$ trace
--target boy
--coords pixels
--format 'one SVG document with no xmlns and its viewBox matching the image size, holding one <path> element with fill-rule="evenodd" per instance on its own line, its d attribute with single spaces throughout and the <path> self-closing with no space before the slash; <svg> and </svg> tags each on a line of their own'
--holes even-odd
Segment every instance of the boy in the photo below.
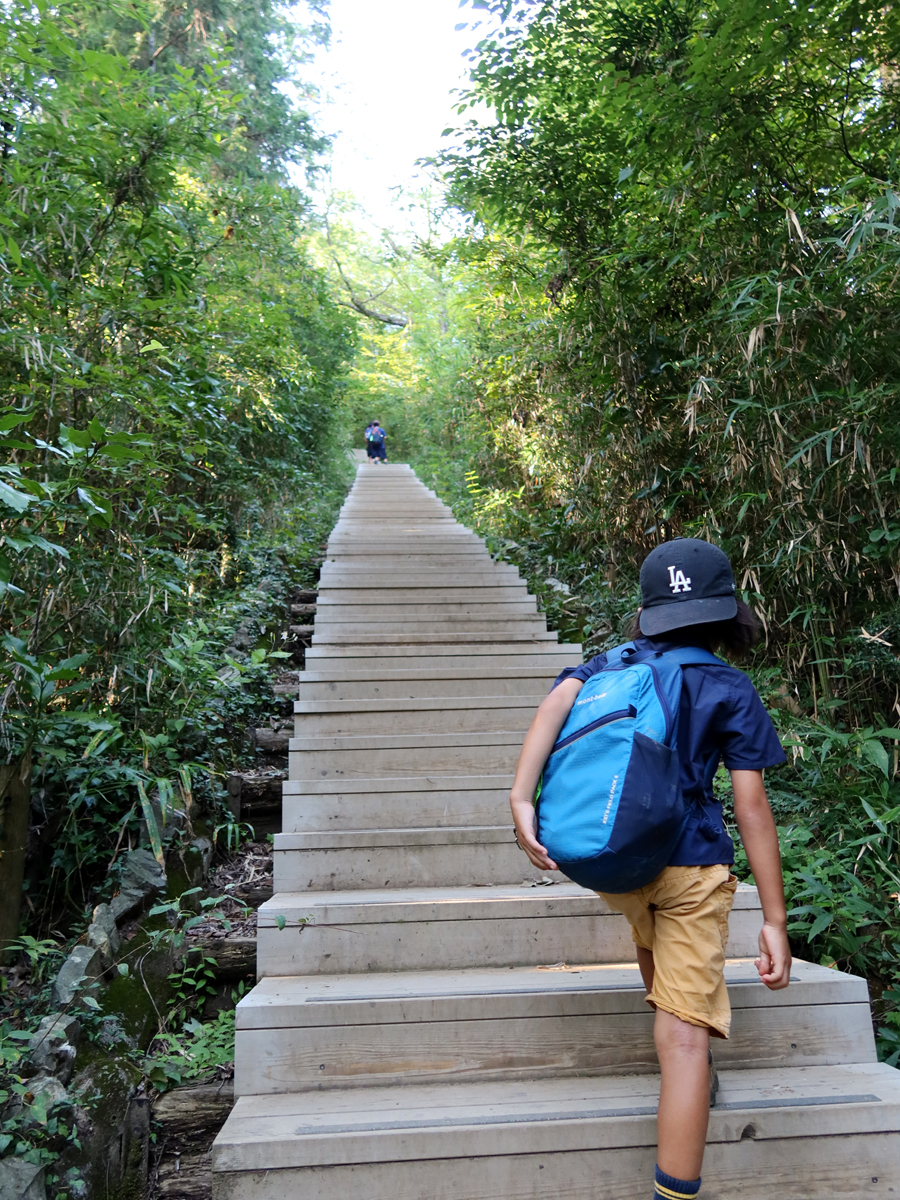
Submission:
<svg viewBox="0 0 900 1200">
<path fill-rule="evenodd" d="M 654 1036 L 661 1069 L 655 1198 L 683 1200 L 698 1195 L 710 1104 L 715 1086 L 709 1036 L 728 1038 L 731 1011 L 723 978 L 728 917 L 737 883 L 729 869 L 735 857 L 711 783 L 721 757 L 731 774 L 736 822 L 759 892 L 763 913 L 757 967 L 762 982 L 773 991 L 788 986 L 791 962 L 777 833 L 763 783 L 763 770 L 786 760 L 773 726 L 748 676 L 725 664 L 684 667 L 678 733 L 681 785 L 687 813 L 685 828 L 667 867 L 647 886 L 631 893 L 604 896 L 611 907 L 624 913 L 630 923 L 647 1000 L 655 1010 Z M 736 598 L 733 574 L 726 554 L 709 542 L 684 538 L 660 545 L 645 558 L 640 577 L 642 601 L 633 639 L 639 650 L 663 650 L 674 645 L 694 645 L 739 656 L 759 639 L 759 625 L 748 607 Z M 532 800 L 545 763 L 583 683 L 606 664 L 605 653 L 580 666 L 563 671 L 538 710 L 523 744 L 510 798 L 519 843 L 535 866 L 546 871 L 556 867 L 536 838 L 536 818 Z"/>
</svg>

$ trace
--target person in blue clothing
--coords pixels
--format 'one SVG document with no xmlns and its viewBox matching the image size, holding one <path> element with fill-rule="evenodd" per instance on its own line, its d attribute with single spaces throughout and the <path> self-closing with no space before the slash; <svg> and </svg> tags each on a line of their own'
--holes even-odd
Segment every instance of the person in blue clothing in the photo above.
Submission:
<svg viewBox="0 0 900 1200">
<path fill-rule="evenodd" d="M 684 666 L 677 743 L 683 797 L 688 811 L 683 833 L 665 869 L 648 886 L 629 893 L 603 896 L 630 923 L 648 1003 L 655 1009 L 654 1036 L 661 1069 L 655 1197 L 665 1200 L 686 1200 L 698 1195 L 710 1106 L 717 1084 L 709 1037 L 728 1038 L 731 1009 L 723 977 L 729 916 L 737 881 L 731 871 L 735 852 L 711 783 L 721 760 L 731 776 L 736 822 L 759 892 L 763 915 L 756 966 L 762 983 L 774 991 L 788 986 L 791 962 L 777 832 L 763 783 L 763 771 L 786 760 L 775 729 L 749 677 L 725 663 Z M 645 558 L 640 577 L 642 602 L 632 640 L 639 650 L 665 651 L 667 647 L 691 645 L 740 658 L 760 637 L 758 620 L 736 593 L 732 567 L 722 549 L 700 539 L 682 538 L 658 546 Z M 517 839 L 536 868 L 556 868 L 537 838 L 533 798 L 545 763 L 584 682 L 606 665 L 605 653 L 578 667 L 563 671 L 538 710 L 524 742 L 510 796 Z"/>
<path fill-rule="evenodd" d="M 386 432 L 381 426 L 379 420 L 374 420 L 366 430 L 367 452 L 369 459 L 374 462 L 381 461 L 386 463 Z"/>
</svg>

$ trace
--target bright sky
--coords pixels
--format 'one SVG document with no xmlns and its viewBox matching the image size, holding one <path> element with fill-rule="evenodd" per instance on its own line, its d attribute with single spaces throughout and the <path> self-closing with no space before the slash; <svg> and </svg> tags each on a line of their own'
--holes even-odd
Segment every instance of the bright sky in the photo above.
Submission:
<svg viewBox="0 0 900 1200">
<path fill-rule="evenodd" d="M 442 145 L 441 130 L 460 121 L 452 110 L 451 90 L 466 81 L 467 65 L 461 54 L 476 43 L 482 32 L 474 33 L 470 27 L 479 14 L 468 5 L 461 9 L 458 0 L 390 0 L 386 5 L 367 0 L 331 0 L 332 48 L 317 57 L 315 75 L 330 100 L 320 111 L 320 124 L 327 132 L 336 133 L 332 164 L 332 185 L 335 190 L 350 191 L 378 225 L 398 226 L 406 222 L 397 214 L 392 186 L 414 187 L 425 182 L 415 167 L 416 159 L 435 154 Z M 455 32 L 455 25 L 468 21 L 470 28 Z"/>
</svg>

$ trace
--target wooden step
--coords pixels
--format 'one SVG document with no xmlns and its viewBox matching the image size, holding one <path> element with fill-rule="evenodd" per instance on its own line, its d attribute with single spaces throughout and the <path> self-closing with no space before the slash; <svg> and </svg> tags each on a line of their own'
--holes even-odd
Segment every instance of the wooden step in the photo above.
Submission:
<svg viewBox="0 0 900 1200">
<path fill-rule="evenodd" d="M 300 702 L 331 699 L 337 700 L 410 698 L 437 698 L 470 699 L 477 704 L 480 698 L 495 695 L 514 696 L 521 692 L 527 695 L 546 695 L 561 667 L 551 660 L 538 667 L 511 667 L 497 668 L 489 673 L 470 667 L 442 667 L 427 669 L 356 670 L 350 671 L 317 665 L 316 669 L 302 673 L 295 690 Z"/>
<path fill-rule="evenodd" d="M 289 1195 L 315 1200 L 544 1200 L 550 1194 L 576 1200 L 646 1200 L 652 1191 L 656 1148 L 657 1075 L 641 1075 L 417 1085 L 395 1088 L 350 1088 L 240 1098 L 214 1146 L 215 1200 L 280 1200 Z M 719 1102 L 711 1113 L 703 1172 L 705 1200 L 768 1200 L 773 1194 L 798 1200 L 888 1199 L 900 1186 L 897 1133 L 900 1129 L 900 1073 L 882 1064 L 862 1064 L 720 1072 Z"/>
<path fill-rule="evenodd" d="M 420 563 L 413 567 L 403 569 L 398 563 L 389 568 L 382 566 L 377 569 L 370 563 L 362 563 L 352 568 L 342 564 L 323 564 L 321 578 L 321 591 L 338 594 L 341 590 L 366 588 L 375 591 L 380 589 L 463 588 L 485 588 L 496 584 L 505 587 L 521 583 L 517 570 L 498 564 L 468 569 L 462 564 L 456 569 L 433 565 L 427 568 Z"/>
<path fill-rule="evenodd" d="M 557 672 L 569 666 L 578 666 L 581 662 L 580 652 L 572 647 L 547 641 L 530 643 L 504 643 L 500 645 L 490 643 L 440 644 L 409 646 L 388 644 L 369 648 L 368 654 L 359 647 L 332 644 L 312 645 L 307 652 L 306 660 L 316 671 L 340 665 L 343 671 L 372 671 L 395 670 L 400 668 L 422 670 L 479 667 L 485 675 L 498 669 L 544 667 L 550 666 Z"/>
<path fill-rule="evenodd" d="M 633 961 L 634 949 L 627 922 L 594 893 L 568 882 L 544 887 L 519 886 L 380 889 L 366 891 L 278 893 L 258 911 L 258 976 L 454 969 L 572 963 Z M 742 884 L 737 891 L 730 924 L 729 958 L 754 957 L 761 919 L 756 889 Z"/>
<path fill-rule="evenodd" d="M 535 869 L 515 841 L 510 821 L 502 825 L 461 827 L 456 826 L 381 828 L 343 831 L 335 830 L 276 834 L 274 846 L 274 887 L 276 892 L 328 891 L 354 889 L 459 886 L 475 887 L 552 879 L 561 883 L 564 878 L 560 873 Z"/>
<path fill-rule="evenodd" d="M 266 978 L 237 1008 L 238 1051 L 234 1086 L 238 1095 L 302 1091 L 310 1088 L 483 1079 L 525 1079 L 574 1074 L 655 1073 L 658 1069 L 653 1039 L 653 1018 L 636 965 L 586 965 L 556 967 Z M 865 980 L 813 964 L 794 961 L 789 989 L 771 993 L 760 982 L 752 960 L 729 961 L 725 972 L 733 1013 L 732 1037 L 716 1045 L 717 1064 L 724 1069 L 758 1069 L 877 1061 Z"/>
<path fill-rule="evenodd" d="M 393 604 L 415 604 L 434 605 L 457 604 L 471 605 L 534 604 L 534 596 L 529 595 L 523 583 L 498 583 L 496 587 L 477 587 L 395 588 L 387 587 L 376 590 L 369 588 L 323 588 L 322 597 L 318 600 L 319 609 L 323 614 L 331 610 L 331 606 L 362 605 L 373 608 Z"/>
<path fill-rule="evenodd" d="M 479 668 L 485 678 L 491 678 L 494 673 L 511 667 L 529 669 L 551 669 L 554 678 L 563 669 L 580 665 L 580 656 L 549 657 L 545 651 L 559 648 L 550 643 L 521 643 L 513 646 L 505 646 L 503 655 L 492 654 L 492 646 L 479 647 L 487 653 L 476 653 L 478 646 L 465 646 L 465 653 L 456 653 L 457 647 L 418 646 L 416 654 L 392 655 L 394 646 L 390 644 L 379 647 L 377 653 L 367 654 L 364 647 L 327 644 L 311 647 L 306 651 L 307 661 L 314 672 L 339 670 L 350 679 L 362 672 L 386 675 L 402 663 L 404 668 L 420 671 L 438 669 Z"/>
<path fill-rule="evenodd" d="M 488 587 L 495 583 L 506 586 L 520 582 L 517 572 L 505 569 L 489 561 L 472 564 L 466 556 L 460 556 L 458 568 L 445 560 L 426 564 L 421 556 L 413 555 L 409 564 L 396 559 L 374 562 L 360 558 L 353 561 L 342 559 L 339 564 L 325 564 L 322 569 L 321 588 L 326 593 L 348 588 L 354 589 L 367 588 L 372 590 L 432 587 L 449 588 Z"/>
<path fill-rule="evenodd" d="M 296 737 L 352 735 L 356 736 L 437 732 L 478 732 L 512 724 L 525 729 L 545 695 L 541 694 L 474 697 L 377 698 L 366 700 L 294 701 Z"/>
<path fill-rule="evenodd" d="M 519 729 L 482 733 L 441 734 L 437 733 L 354 737 L 338 736 L 291 738 L 289 744 L 289 771 L 291 779 L 322 778 L 369 778 L 377 776 L 487 774 L 508 773 L 514 770 L 530 718 L 521 716 Z M 505 723 L 512 724 L 515 713 L 510 713 Z"/>
<path fill-rule="evenodd" d="M 436 629 L 431 622 L 400 622 L 375 625 L 331 625 L 320 623 L 315 626 L 313 645 L 358 646 L 378 647 L 385 646 L 403 646 L 408 653 L 418 647 L 429 647 L 435 645 L 492 645 L 497 638 L 524 646 L 542 643 L 557 644 L 557 634 L 546 630 L 546 623 L 543 619 L 516 625 L 508 621 L 500 622 L 483 621 L 450 625 Z M 499 628 L 491 630 L 493 624 Z"/>
<path fill-rule="evenodd" d="M 537 610 L 534 597 L 488 603 L 465 600 L 466 591 L 460 590 L 457 599 L 430 603 L 401 599 L 384 600 L 378 592 L 370 593 L 367 602 L 348 603 L 343 600 L 326 601 L 318 606 L 318 619 L 323 622 L 332 623 L 345 621 L 358 622 L 363 619 L 368 623 L 413 619 L 427 619 L 432 622 L 455 621 L 461 619 L 487 618 L 494 620 L 507 618 L 518 619 L 523 616 L 534 617 Z M 397 591 L 397 597 L 404 597 L 404 593 Z"/>
<path fill-rule="evenodd" d="M 318 615 L 315 627 L 317 642 L 338 637 L 377 645 L 377 639 L 389 638 L 393 642 L 398 641 L 394 635 L 405 632 L 409 644 L 419 644 L 426 639 L 433 643 L 457 643 L 471 641 L 476 643 L 525 640 L 558 642 L 557 633 L 547 631 L 546 619 L 542 614 L 526 613 L 483 615 L 448 614 L 438 619 L 404 614 L 401 610 L 393 614 L 377 614 L 377 619 L 360 620 L 359 616 L 333 621 L 326 615 Z"/>
<path fill-rule="evenodd" d="M 414 566 L 417 570 L 432 565 L 446 573 L 454 560 L 464 561 L 476 569 L 483 564 L 483 569 L 491 565 L 492 561 L 488 553 L 469 544 L 455 540 L 440 545 L 430 540 L 421 547 L 402 543 L 382 544 L 377 550 L 360 542 L 336 551 L 328 550 L 327 563 L 339 556 L 342 569 L 358 564 L 367 568 L 378 561 L 389 570 L 395 563 L 401 570 L 405 567 Z"/>
<path fill-rule="evenodd" d="M 514 777 L 509 774 L 496 776 L 414 777 L 399 779 L 392 777 L 356 780 L 294 780 L 285 783 L 282 804 L 282 829 L 286 832 L 310 832 L 330 830 L 366 830 L 384 827 L 431 828 L 508 824 L 510 820 L 508 794 Z"/>
</svg>

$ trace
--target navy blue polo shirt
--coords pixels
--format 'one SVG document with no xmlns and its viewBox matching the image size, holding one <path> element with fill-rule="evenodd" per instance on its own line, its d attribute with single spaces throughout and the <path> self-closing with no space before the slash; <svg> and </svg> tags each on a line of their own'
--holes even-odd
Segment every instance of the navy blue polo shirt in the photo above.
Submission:
<svg viewBox="0 0 900 1200">
<path fill-rule="evenodd" d="M 689 810 L 685 828 L 669 865 L 700 865 L 733 864 L 734 845 L 724 826 L 721 804 L 715 798 L 712 781 L 720 761 L 730 770 L 761 770 L 784 763 L 785 756 L 771 719 L 749 677 L 736 668 L 726 664 L 685 666 L 679 712 L 678 747 L 681 766 L 682 793 Z M 585 681 L 605 667 L 607 659 L 605 652 L 576 668 L 568 668 L 559 675 L 553 687 L 569 678 Z M 664 651 L 674 645 L 663 638 L 638 638 L 633 642 L 639 650 Z"/>
</svg>

